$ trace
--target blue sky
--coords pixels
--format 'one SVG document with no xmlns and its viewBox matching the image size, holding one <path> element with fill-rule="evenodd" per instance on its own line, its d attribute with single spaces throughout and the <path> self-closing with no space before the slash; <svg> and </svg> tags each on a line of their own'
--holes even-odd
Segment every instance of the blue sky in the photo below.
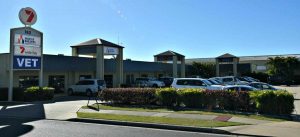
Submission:
<svg viewBox="0 0 300 137">
<path fill-rule="evenodd" d="M 101 38 L 116 43 L 120 43 L 125 47 L 124 52 L 124 58 L 130 58 L 134 60 L 140 60 L 153 61 L 153 55 L 168 50 L 172 50 L 185 55 L 188 58 L 215 57 L 227 52 L 239 56 L 258 55 L 281 54 L 293 54 L 300 53 L 300 0 L 191 0 L 81 0 L 0 0 L 0 8 L 1 12 L 0 17 L 0 53 L 5 53 L 9 52 L 9 32 L 10 28 L 19 27 L 23 26 L 18 18 L 18 13 L 21 8 L 27 7 L 31 7 L 36 10 L 38 17 L 37 23 L 32 27 L 44 32 L 44 53 L 49 54 L 60 54 L 71 55 L 71 45 L 95 38 Z"/>
</svg>

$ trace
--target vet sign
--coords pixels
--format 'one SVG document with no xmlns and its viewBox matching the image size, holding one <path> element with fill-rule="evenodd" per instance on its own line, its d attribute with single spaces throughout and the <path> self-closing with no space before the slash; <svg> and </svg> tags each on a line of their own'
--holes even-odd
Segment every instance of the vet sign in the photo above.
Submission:
<svg viewBox="0 0 300 137">
<path fill-rule="evenodd" d="M 13 65 L 14 69 L 40 69 L 41 67 L 41 58 L 39 57 L 31 57 L 27 56 L 29 57 L 23 56 L 14 56 L 13 61 Z"/>
<path fill-rule="evenodd" d="M 104 46 L 104 54 L 109 55 L 115 55 L 119 54 L 118 48 L 110 47 L 108 47 Z"/>
</svg>

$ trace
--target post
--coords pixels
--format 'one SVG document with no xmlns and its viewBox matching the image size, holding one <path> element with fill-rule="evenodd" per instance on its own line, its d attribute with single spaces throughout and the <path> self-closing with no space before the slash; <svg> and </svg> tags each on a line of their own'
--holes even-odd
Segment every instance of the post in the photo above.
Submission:
<svg viewBox="0 0 300 137">
<path fill-rule="evenodd" d="M 77 48 L 76 47 L 72 47 L 72 56 L 78 56 Z"/>
<path fill-rule="evenodd" d="M 96 78 L 99 79 L 104 80 L 104 53 L 103 46 L 97 45 L 96 48 L 97 52 L 96 50 Z"/>
<path fill-rule="evenodd" d="M 41 52 L 41 66 L 39 67 L 41 67 L 39 71 L 40 72 L 39 75 L 39 87 L 43 87 L 43 33 L 39 34 L 41 35 L 41 46 L 40 44 Z"/>
<path fill-rule="evenodd" d="M 234 76 L 237 76 L 237 58 L 234 58 L 233 61 L 233 72 Z"/>
<path fill-rule="evenodd" d="M 117 67 L 116 69 L 117 73 L 116 72 L 117 76 L 117 83 L 116 83 L 118 87 L 122 86 L 120 85 L 123 84 L 123 49 L 121 48 L 117 49 L 119 50 L 119 52 L 116 59 L 117 60 L 117 64 L 116 68 Z"/>
<path fill-rule="evenodd" d="M 173 57 L 173 77 L 176 78 L 177 78 L 177 57 L 175 54 Z"/>
<path fill-rule="evenodd" d="M 185 56 L 181 57 L 181 77 L 184 78 L 185 78 L 185 57 L 183 57 Z"/>
<path fill-rule="evenodd" d="M 218 59 L 216 59 L 216 76 L 219 77 L 220 76 L 219 63 Z"/>
<path fill-rule="evenodd" d="M 10 67 L 9 72 L 9 82 L 8 97 L 8 101 L 13 101 L 13 61 L 14 45 L 14 29 L 11 29 L 10 32 L 10 65 L 9 69 Z"/>
</svg>

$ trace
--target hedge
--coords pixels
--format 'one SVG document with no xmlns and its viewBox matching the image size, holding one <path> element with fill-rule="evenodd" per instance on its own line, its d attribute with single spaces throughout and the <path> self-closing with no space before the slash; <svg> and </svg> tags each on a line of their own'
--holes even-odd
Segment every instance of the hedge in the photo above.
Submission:
<svg viewBox="0 0 300 137">
<path fill-rule="evenodd" d="M 268 90 L 264 90 L 266 91 L 261 91 L 251 92 L 250 94 L 251 98 L 254 102 L 256 106 L 256 107 L 260 113 L 273 114 L 290 114 L 293 112 L 294 108 L 294 98 L 292 94 L 284 90 L 274 91 Z"/>
<path fill-rule="evenodd" d="M 216 90 L 194 89 L 186 89 L 162 88 L 156 89 L 150 88 L 110 88 L 104 90 L 100 96 L 101 100 L 110 102 L 114 103 L 144 105 L 154 104 L 158 105 L 167 106 L 181 106 L 190 108 L 211 109 L 231 110 L 240 111 L 258 111 L 259 113 L 276 114 L 292 114 L 294 107 L 294 99 L 293 95 L 285 91 L 257 91 L 253 92 L 239 91 L 228 91 Z"/>
<path fill-rule="evenodd" d="M 46 87 L 41 88 L 39 87 L 30 87 L 26 89 L 18 88 L 13 88 L 13 101 L 36 101 L 49 100 L 53 98 L 54 94 L 54 88 Z M 8 88 L 0 88 L 0 100 L 3 101 L 7 101 L 8 99 Z"/>
<path fill-rule="evenodd" d="M 128 104 L 139 104 L 143 105 L 147 104 L 151 104 L 155 103 L 157 99 L 155 95 L 155 89 L 151 88 L 105 88 L 100 95 L 100 99 L 103 101 L 107 101 L 115 103 Z"/>
<path fill-rule="evenodd" d="M 156 95 L 159 101 L 159 103 L 165 106 L 173 106 L 180 103 L 176 102 L 178 101 L 178 98 L 179 96 L 175 88 L 161 88 L 156 90 Z"/>
</svg>

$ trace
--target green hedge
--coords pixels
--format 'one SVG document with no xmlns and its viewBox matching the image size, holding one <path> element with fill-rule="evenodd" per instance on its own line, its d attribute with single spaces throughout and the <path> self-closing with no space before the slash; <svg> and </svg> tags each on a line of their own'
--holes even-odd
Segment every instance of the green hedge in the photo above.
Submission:
<svg viewBox="0 0 300 137">
<path fill-rule="evenodd" d="M 155 103 L 157 99 L 155 95 L 155 89 L 151 88 L 105 88 L 100 95 L 100 99 L 104 101 L 107 101 L 115 103 L 128 104 L 143 104 L 143 105 L 147 104 L 151 104 Z"/>
<path fill-rule="evenodd" d="M 27 88 L 24 92 L 24 101 L 38 101 L 51 100 L 53 98 L 55 89 L 54 88 L 46 87 L 31 87 Z"/>
<path fill-rule="evenodd" d="M 177 101 L 179 96 L 176 90 L 177 89 L 171 88 L 160 88 L 156 90 L 156 95 L 159 101 L 159 103 L 165 106 L 173 106 L 179 103 Z"/>
<path fill-rule="evenodd" d="M 258 111 L 259 113 L 278 114 L 292 114 L 294 107 L 294 99 L 293 95 L 285 91 L 258 91 L 254 92 L 238 91 L 240 92 L 234 91 L 210 90 L 200 89 L 186 89 L 162 88 L 156 89 L 150 88 L 110 88 L 104 90 L 100 96 L 102 101 L 108 101 L 113 103 L 145 105 L 154 104 L 165 106 L 182 106 L 190 108 L 211 109 L 231 110 L 240 111 Z"/>
<path fill-rule="evenodd" d="M 292 94 L 284 90 L 275 91 L 265 90 L 266 91 L 261 91 L 251 92 L 250 94 L 251 98 L 254 102 L 256 106 L 256 107 L 260 113 L 273 114 L 290 114 L 293 112 L 294 108 L 294 98 Z"/>
</svg>

